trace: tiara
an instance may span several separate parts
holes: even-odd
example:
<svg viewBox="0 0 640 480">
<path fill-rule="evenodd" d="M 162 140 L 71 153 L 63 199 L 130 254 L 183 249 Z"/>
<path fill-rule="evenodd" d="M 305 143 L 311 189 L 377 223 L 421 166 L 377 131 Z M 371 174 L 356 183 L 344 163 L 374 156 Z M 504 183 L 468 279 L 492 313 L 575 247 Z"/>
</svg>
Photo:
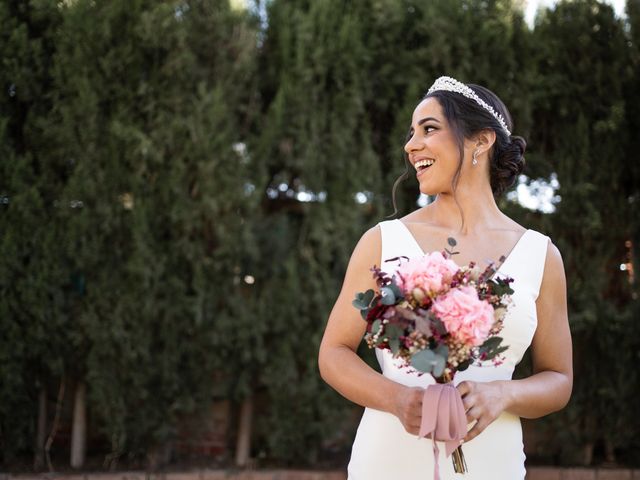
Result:
<svg viewBox="0 0 640 480">
<path fill-rule="evenodd" d="M 440 76 L 428 90 L 427 95 L 428 95 L 436 91 L 447 91 L 459 93 L 466 97 L 475 101 L 479 105 L 489 112 L 499 123 L 509 137 L 511 134 L 502 115 L 496 112 L 494 108 L 483 100 L 469 87 L 451 77 L 445 76 Z"/>
</svg>

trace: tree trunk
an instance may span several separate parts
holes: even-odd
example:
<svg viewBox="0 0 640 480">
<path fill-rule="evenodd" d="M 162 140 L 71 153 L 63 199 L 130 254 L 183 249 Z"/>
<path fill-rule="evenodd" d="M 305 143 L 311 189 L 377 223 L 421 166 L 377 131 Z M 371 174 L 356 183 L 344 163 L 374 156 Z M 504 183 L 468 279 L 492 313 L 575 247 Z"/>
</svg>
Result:
<svg viewBox="0 0 640 480">
<path fill-rule="evenodd" d="M 241 467 L 247 466 L 250 455 L 253 408 L 253 397 L 249 395 L 243 402 L 241 408 L 239 425 L 239 429 L 236 448 L 236 456 L 235 460 L 236 466 Z"/>
<path fill-rule="evenodd" d="M 75 390 L 72 426 L 70 463 L 72 468 L 82 468 L 85 460 L 86 442 L 86 384 L 83 382 L 78 382 Z"/>
<path fill-rule="evenodd" d="M 62 375 L 58 392 L 56 403 L 56 407 L 52 427 L 44 447 L 45 457 L 49 471 L 50 472 L 54 471 L 52 463 L 51 464 L 50 450 L 57 432 L 66 388 L 66 383 L 64 375 Z"/>
<path fill-rule="evenodd" d="M 43 385 L 39 392 L 38 407 L 37 427 L 35 443 L 34 466 L 34 470 L 38 471 L 44 467 L 44 450 L 46 438 L 47 408 L 47 396 L 46 389 Z"/>
<path fill-rule="evenodd" d="M 604 443 L 605 441 L 605 460 L 604 464 L 607 466 L 612 467 L 617 465 L 615 450 L 614 444 L 609 438 L 605 438 Z"/>
</svg>

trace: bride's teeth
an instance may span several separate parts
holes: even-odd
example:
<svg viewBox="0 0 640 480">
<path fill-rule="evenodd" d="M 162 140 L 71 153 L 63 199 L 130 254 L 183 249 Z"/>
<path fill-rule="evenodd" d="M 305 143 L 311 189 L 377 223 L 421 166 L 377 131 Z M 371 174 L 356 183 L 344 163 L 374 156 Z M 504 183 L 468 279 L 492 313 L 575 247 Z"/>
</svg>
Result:
<svg viewBox="0 0 640 480">
<path fill-rule="evenodd" d="M 431 166 L 434 162 L 434 160 L 422 160 L 415 163 L 415 168 L 418 169 L 418 168 Z"/>
</svg>

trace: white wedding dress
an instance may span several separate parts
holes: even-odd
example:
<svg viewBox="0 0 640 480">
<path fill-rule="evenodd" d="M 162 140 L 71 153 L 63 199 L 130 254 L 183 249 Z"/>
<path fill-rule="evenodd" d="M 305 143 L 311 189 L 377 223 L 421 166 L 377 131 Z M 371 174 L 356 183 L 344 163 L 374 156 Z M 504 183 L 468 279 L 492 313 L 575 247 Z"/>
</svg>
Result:
<svg viewBox="0 0 640 480">
<path fill-rule="evenodd" d="M 506 361 L 497 367 L 490 362 L 481 366 L 473 366 L 455 375 L 454 385 L 466 380 L 486 382 L 511 379 L 515 366 L 519 363 L 530 344 L 537 326 L 536 301 L 542 279 L 549 237 L 529 229 L 521 237 L 498 269 L 496 276 L 514 277 L 512 301 L 505 318 L 501 335 L 509 348 L 503 353 Z M 432 441 L 407 433 L 398 418 L 391 414 L 366 407 L 356 434 L 348 467 L 348 480 L 395 480 L 432 479 L 434 470 Z M 455 474 L 450 456 L 446 458 L 444 445 L 439 442 L 439 462 L 441 479 L 488 480 L 516 480 L 525 478 L 524 455 L 520 417 L 504 412 L 479 435 L 462 446 L 468 469 L 466 474 Z M 384 260 L 404 255 L 411 258 L 423 254 L 420 246 L 405 225 L 399 219 L 379 223 L 382 239 L 382 270 L 393 273 L 398 262 L 384 262 Z M 384 376 L 405 385 L 424 387 L 435 382 L 430 374 L 419 376 L 401 369 L 388 351 L 376 349 L 376 355 Z"/>
</svg>

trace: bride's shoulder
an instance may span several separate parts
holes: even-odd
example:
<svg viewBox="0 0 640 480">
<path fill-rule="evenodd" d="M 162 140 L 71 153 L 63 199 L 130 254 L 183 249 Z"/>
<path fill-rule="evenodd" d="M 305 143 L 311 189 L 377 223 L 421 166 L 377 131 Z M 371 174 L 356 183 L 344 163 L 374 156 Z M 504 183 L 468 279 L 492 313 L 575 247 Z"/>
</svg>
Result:
<svg viewBox="0 0 640 480">
<path fill-rule="evenodd" d="M 382 242 L 381 237 L 381 221 L 379 223 L 371 227 L 362 234 L 355 247 L 352 254 L 352 261 L 364 262 L 365 263 L 377 260 L 380 256 Z"/>
</svg>

